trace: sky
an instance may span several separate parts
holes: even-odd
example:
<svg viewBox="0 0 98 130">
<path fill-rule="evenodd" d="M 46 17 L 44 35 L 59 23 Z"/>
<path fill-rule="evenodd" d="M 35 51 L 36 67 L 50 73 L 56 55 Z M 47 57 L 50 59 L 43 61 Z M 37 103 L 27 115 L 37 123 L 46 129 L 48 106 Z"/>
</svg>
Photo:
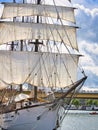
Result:
<svg viewBox="0 0 98 130">
<path fill-rule="evenodd" d="M 84 69 L 86 74 L 88 77 L 87 81 L 86 81 L 84 86 L 87 87 L 94 88 L 98 88 L 98 59 L 97 61 L 98 55 L 98 0 L 72 0 L 72 2 L 74 5 L 74 6 L 78 8 L 76 11 L 76 18 L 77 24 L 80 28 L 77 33 L 77 37 L 79 45 L 80 53 L 81 53 L 85 56 L 81 59 L 81 63 Z"/>
<path fill-rule="evenodd" d="M 85 72 L 85 73 L 88 77 L 88 78 L 85 83 L 84 87 L 87 88 L 98 88 L 98 59 L 97 61 L 98 55 L 98 0 L 72 0 L 72 2 L 73 6 L 77 8 L 75 11 L 76 18 L 77 24 L 77 25 L 79 28 L 77 32 L 77 39 L 79 46 L 79 50 L 80 52 L 83 56 L 80 60 L 82 66 Z M 0 0 L 0 2 L 4 2 L 11 1 L 13 0 Z M 58 3 L 59 1 L 64 3 L 67 0 L 56 0 Z"/>
</svg>

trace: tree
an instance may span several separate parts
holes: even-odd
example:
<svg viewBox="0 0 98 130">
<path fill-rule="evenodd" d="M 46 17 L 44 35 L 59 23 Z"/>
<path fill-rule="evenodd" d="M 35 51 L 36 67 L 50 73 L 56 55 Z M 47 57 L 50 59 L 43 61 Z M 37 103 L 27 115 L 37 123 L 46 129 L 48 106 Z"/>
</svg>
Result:
<svg viewBox="0 0 98 130">
<path fill-rule="evenodd" d="M 93 105 L 93 101 L 94 100 L 90 99 L 86 101 L 86 105 L 89 106 Z"/>
<path fill-rule="evenodd" d="M 98 106 L 98 100 L 93 100 L 93 105 Z"/>
<path fill-rule="evenodd" d="M 80 101 L 77 99 L 73 99 L 72 102 L 72 104 L 76 106 L 76 108 L 78 108 L 80 104 Z"/>
</svg>

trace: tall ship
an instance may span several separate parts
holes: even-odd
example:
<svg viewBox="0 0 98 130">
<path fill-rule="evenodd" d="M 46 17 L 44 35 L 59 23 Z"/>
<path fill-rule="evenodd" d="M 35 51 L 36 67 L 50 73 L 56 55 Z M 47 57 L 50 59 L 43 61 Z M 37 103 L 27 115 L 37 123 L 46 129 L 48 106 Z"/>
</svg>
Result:
<svg viewBox="0 0 98 130">
<path fill-rule="evenodd" d="M 84 72 L 81 68 L 78 62 L 81 55 L 79 52 L 76 35 L 77 29 L 74 13 L 75 8 L 71 4 L 71 0 L 66 0 L 66 4 L 62 6 L 62 2 L 59 0 L 33 0 L 29 1 L 18 2 L 14 1 L 10 3 L 1 3 L 1 7 L 0 30 L 0 126 L 1 130 L 57 130 L 60 126 L 63 120 L 65 115 L 65 111 L 64 107 L 65 99 L 71 93 L 71 100 L 73 95 L 78 89 L 82 87 L 87 77 Z M 55 92 L 56 93 L 61 92 L 60 96 L 56 96 Z M 24 91 L 23 88 L 28 88 L 26 89 L 30 91 Z"/>
</svg>

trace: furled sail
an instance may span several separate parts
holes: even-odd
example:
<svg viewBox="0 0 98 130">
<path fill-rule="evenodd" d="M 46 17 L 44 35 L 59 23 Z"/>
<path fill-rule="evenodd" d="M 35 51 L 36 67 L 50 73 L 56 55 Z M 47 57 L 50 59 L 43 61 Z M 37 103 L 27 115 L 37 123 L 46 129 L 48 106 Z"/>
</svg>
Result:
<svg viewBox="0 0 98 130">
<path fill-rule="evenodd" d="M 74 12 L 74 8 L 70 7 L 66 7 L 56 6 L 56 7 L 52 5 L 42 5 L 28 4 L 8 3 L 4 3 L 4 8 L 3 13 L 1 18 L 3 19 L 6 18 L 10 18 L 20 16 L 18 17 L 23 16 L 35 16 L 39 15 L 40 16 L 51 17 L 58 18 L 58 17 L 65 20 L 72 22 L 76 23 L 75 22 Z"/>
<path fill-rule="evenodd" d="M 5 87 L 8 84 L 21 84 L 25 82 L 38 86 L 55 87 L 55 86 L 60 87 L 64 87 L 70 84 L 72 84 L 71 80 L 74 81 L 76 81 L 77 73 L 77 67 L 79 56 L 74 54 L 72 59 L 69 54 L 64 54 L 62 53 L 61 55 L 56 53 L 40 52 L 31 52 L 21 51 L 23 52 L 17 51 L 5 51 L 1 50 L 0 53 L 0 85 L 1 89 L 3 87 L 1 83 L 1 82 L 5 83 Z M 71 78 L 71 79 L 69 78 L 70 76 Z M 67 66 L 67 71 L 66 69 Z M 73 60 L 74 58 L 74 62 Z"/>
<path fill-rule="evenodd" d="M 30 23 L 14 22 L 0 22 L 0 44 L 1 44 L 17 40 L 27 40 L 25 39 L 29 40 L 34 39 L 45 40 L 49 40 L 58 42 L 62 42 L 66 45 L 71 46 L 73 48 L 78 50 L 78 48 L 76 38 L 76 27 L 61 25 L 48 24 L 36 23 Z"/>
</svg>

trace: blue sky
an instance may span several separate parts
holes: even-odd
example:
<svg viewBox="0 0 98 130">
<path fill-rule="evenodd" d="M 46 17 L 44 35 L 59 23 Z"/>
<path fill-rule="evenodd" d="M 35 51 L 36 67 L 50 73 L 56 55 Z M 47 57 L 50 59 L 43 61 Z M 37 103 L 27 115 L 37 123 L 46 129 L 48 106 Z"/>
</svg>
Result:
<svg viewBox="0 0 98 130">
<path fill-rule="evenodd" d="M 81 58 L 81 63 L 83 67 L 88 78 L 85 84 L 86 87 L 94 87 L 98 88 L 98 59 L 97 61 L 98 55 L 98 0 L 80 0 L 82 1 L 76 0 L 72 0 L 72 4 L 73 2 L 74 6 L 78 8 L 78 10 L 76 10 L 76 16 L 77 24 L 80 28 L 81 27 L 78 31 L 78 40 L 80 51 L 84 56 L 85 57 Z"/>
<path fill-rule="evenodd" d="M 82 65 L 85 72 L 88 77 L 88 78 L 85 84 L 85 87 L 89 87 L 98 88 L 98 59 L 97 61 L 98 55 L 98 0 L 72 0 L 73 5 L 78 8 L 75 12 L 76 16 L 77 26 L 81 27 L 80 28 L 77 33 L 78 39 L 77 39 L 79 44 L 80 52 L 80 53 L 84 55 L 84 57 L 80 58 L 81 65 Z M 9 0 L 0 0 L 0 2 L 6 2 Z M 59 0 L 63 2 L 66 0 Z M 11 0 L 10 0 L 8 1 L 13 1 Z M 57 1 L 58 3 L 58 0 Z"/>
</svg>

